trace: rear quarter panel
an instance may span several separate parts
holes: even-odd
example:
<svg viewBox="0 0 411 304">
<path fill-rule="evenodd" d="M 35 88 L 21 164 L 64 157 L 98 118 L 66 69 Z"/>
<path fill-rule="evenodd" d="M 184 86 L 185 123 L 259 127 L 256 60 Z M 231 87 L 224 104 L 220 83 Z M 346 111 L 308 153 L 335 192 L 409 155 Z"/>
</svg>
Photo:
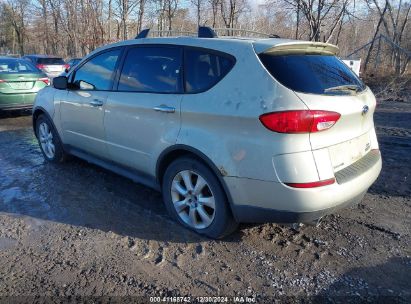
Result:
<svg viewBox="0 0 411 304">
<path fill-rule="evenodd" d="M 272 161 L 274 155 L 305 151 L 311 150 L 308 134 L 297 134 L 291 135 L 275 133 L 266 129 L 259 120 L 260 114 L 276 111 L 306 109 L 305 105 L 294 93 L 275 81 L 262 65 L 250 44 L 233 49 L 229 53 L 235 57 L 237 61 L 235 65 L 225 78 L 212 88 L 204 93 L 184 95 L 181 106 L 182 127 L 176 143 L 190 146 L 202 152 L 212 160 L 223 176 L 231 176 L 242 177 L 272 181 L 278 181 Z"/>
</svg>

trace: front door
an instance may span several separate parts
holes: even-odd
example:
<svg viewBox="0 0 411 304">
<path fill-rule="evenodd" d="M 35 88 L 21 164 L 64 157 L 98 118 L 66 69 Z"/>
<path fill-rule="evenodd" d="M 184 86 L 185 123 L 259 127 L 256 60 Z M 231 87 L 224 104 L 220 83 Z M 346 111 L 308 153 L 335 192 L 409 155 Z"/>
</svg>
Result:
<svg viewBox="0 0 411 304">
<path fill-rule="evenodd" d="M 107 98 L 110 91 L 112 90 L 114 73 L 121 54 L 121 49 L 115 48 L 98 54 L 79 67 L 70 78 L 69 86 L 70 88 L 60 104 L 61 125 L 63 133 L 64 141 L 67 144 L 100 157 L 107 157 L 107 150 L 105 142 L 105 135 L 103 123 Z"/>
</svg>

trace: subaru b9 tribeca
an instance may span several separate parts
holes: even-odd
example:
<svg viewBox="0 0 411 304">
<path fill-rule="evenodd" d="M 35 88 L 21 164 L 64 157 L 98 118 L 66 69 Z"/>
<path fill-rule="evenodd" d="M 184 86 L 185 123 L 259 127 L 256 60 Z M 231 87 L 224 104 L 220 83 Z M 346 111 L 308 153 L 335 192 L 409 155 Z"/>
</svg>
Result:
<svg viewBox="0 0 411 304">
<path fill-rule="evenodd" d="M 353 72 L 336 57 L 337 47 L 329 44 L 279 39 L 257 39 L 170 37 L 166 38 L 141 38 L 108 45 L 93 52 L 80 62 L 68 75 L 55 78 L 53 87 L 43 89 L 37 96 L 33 112 L 33 126 L 45 159 L 52 162 L 61 162 L 70 154 L 84 159 L 161 191 L 166 206 L 171 216 L 183 225 L 197 232 L 213 238 L 220 238 L 232 232 L 239 222 L 277 222 L 282 223 L 311 222 L 342 207 L 359 202 L 380 173 L 381 161 L 373 120 L 376 102 L 371 90 L 362 83 Z"/>
</svg>

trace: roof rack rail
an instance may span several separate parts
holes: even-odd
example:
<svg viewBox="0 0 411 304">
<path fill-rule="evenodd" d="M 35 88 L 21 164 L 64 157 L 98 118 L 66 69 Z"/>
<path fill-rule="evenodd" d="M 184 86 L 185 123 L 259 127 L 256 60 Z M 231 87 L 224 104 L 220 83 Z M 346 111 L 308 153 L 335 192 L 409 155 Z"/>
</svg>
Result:
<svg viewBox="0 0 411 304">
<path fill-rule="evenodd" d="M 214 28 L 214 31 L 221 34 L 221 36 L 230 36 L 234 36 L 234 33 L 241 33 L 250 34 L 258 36 L 258 35 L 261 36 L 268 38 L 280 38 L 280 36 L 275 34 L 270 34 L 257 31 L 249 30 L 238 28 Z"/>
<path fill-rule="evenodd" d="M 200 26 L 198 29 L 198 37 L 201 38 L 216 38 L 218 37 L 216 32 L 215 32 L 213 28 L 205 26 Z"/>
<path fill-rule="evenodd" d="M 135 39 L 139 39 L 146 38 L 148 35 L 150 31 L 150 29 L 143 29 L 135 38 Z"/>
<path fill-rule="evenodd" d="M 134 38 L 137 39 L 147 38 L 149 34 L 161 36 L 159 37 L 169 37 L 179 35 L 181 34 L 187 36 L 196 36 L 200 37 L 200 32 L 206 32 L 207 30 L 205 30 L 200 27 L 198 33 L 189 31 L 171 30 L 158 30 L 144 29 Z M 202 35 L 206 36 L 208 34 L 206 33 Z M 212 29 L 209 29 L 208 31 L 212 31 Z"/>
<path fill-rule="evenodd" d="M 214 29 L 210 27 L 204 26 L 200 26 L 198 29 L 198 33 L 187 31 L 168 30 L 158 31 L 153 31 L 149 29 L 144 29 L 134 38 L 137 39 L 147 38 L 149 34 L 157 34 L 161 37 L 168 37 L 173 36 L 177 34 L 181 34 L 189 36 L 197 36 L 200 38 L 218 38 L 217 32 L 222 32 L 222 36 L 234 36 L 233 34 L 236 32 L 242 32 L 247 34 L 258 35 L 269 38 L 280 38 L 280 36 L 273 34 L 269 34 L 256 31 L 248 30 L 233 28 L 216 28 Z M 225 31 L 226 35 L 223 34 Z"/>
</svg>

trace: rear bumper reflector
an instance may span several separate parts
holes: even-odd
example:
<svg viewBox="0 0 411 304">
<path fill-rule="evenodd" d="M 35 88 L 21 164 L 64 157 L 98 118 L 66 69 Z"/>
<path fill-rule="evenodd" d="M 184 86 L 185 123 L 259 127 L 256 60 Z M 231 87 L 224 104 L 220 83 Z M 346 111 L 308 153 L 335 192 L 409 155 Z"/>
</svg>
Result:
<svg viewBox="0 0 411 304">
<path fill-rule="evenodd" d="M 285 183 L 287 186 L 295 188 L 312 188 L 324 186 L 334 184 L 335 182 L 335 178 L 333 178 L 329 179 L 320 181 L 305 183 Z"/>
</svg>

